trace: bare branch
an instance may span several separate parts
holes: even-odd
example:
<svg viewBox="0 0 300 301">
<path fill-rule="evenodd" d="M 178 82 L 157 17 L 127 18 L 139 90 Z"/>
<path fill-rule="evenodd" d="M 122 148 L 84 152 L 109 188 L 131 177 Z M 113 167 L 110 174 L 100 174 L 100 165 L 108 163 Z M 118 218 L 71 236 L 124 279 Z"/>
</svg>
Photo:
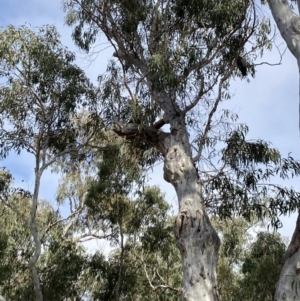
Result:
<svg viewBox="0 0 300 301">
<path fill-rule="evenodd" d="M 222 96 L 222 90 L 224 82 L 226 82 L 231 74 L 232 71 L 234 67 L 231 67 L 229 71 L 224 76 L 220 81 L 219 84 L 218 90 L 218 94 L 213 106 L 208 116 L 205 128 L 200 140 L 200 145 L 198 153 L 193 159 L 193 162 L 197 162 L 200 158 L 202 154 L 203 149 L 209 132 L 211 128 L 212 119 L 214 115 L 221 100 Z"/>
<path fill-rule="evenodd" d="M 83 243 L 81 242 L 84 242 L 89 241 L 95 239 L 108 239 L 112 237 L 112 234 L 106 234 L 100 235 L 95 232 L 93 233 L 89 231 L 90 232 L 81 235 L 77 237 L 76 237 L 75 241 Z"/>
<path fill-rule="evenodd" d="M 166 283 L 161 277 L 158 273 L 156 269 L 156 272 L 162 282 L 166 284 L 162 284 L 154 286 L 152 283 L 154 277 L 153 275 L 152 281 L 150 278 L 146 268 L 146 264 L 144 263 L 143 262 L 143 266 L 146 277 L 151 288 L 155 291 L 159 289 L 168 289 L 174 291 L 179 294 L 183 293 L 182 292 L 182 289 L 175 288 L 167 284 Z"/>
</svg>

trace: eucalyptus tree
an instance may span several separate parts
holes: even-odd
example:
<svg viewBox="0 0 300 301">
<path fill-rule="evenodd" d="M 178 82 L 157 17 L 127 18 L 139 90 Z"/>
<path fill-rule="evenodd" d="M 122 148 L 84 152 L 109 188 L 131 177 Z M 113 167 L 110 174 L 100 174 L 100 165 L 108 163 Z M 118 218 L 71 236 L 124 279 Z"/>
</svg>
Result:
<svg viewBox="0 0 300 301">
<path fill-rule="evenodd" d="M 278 233 L 271 233 L 265 231 L 266 220 L 262 223 L 256 219 L 248 222 L 241 218 L 224 219 L 220 220 L 214 218 L 212 221 L 217 230 L 221 235 L 221 239 L 220 258 L 218 266 L 218 275 L 219 285 L 222 296 L 222 300 L 227 301 L 250 300 L 270 301 L 274 300 L 274 295 L 276 286 L 282 265 L 284 252 L 286 248 L 285 239 Z"/>
<path fill-rule="evenodd" d="M 132 142 L 140 152 L 146 156 L 150 166 L 160 158 L 164 163 L 164 179 L 174 186 L 178 198 L 179 210 L 174 226 L 176 241 L 182 256 L 183 276 L 182 300 L 219 300 L 216 272 L 220 242 L 217 234 L 210 222 L 208 213 L 229 216 L 237 214 L 250 218 L 254 213 L 260 217 L 268 215 L 276 226 L 278 209 L 284 214 L 297 209 L 299 193 L 273 185 L 261 185 L 274 174 L 279 173 L 284 179 L 290 168 L 298 176 L 300 164 L 291 158 L 281 161 L 278 151 L 262 141 L 246 142 L 245 137 L 248 127 L 234 123 L 238 117 L 227 110 L 219 109 L 221 103 L 230 97 L 229 81 L 232 77 L 243 76 L 237 69 L 237 61 L 243 61 L 244 67 L 254 75 L 253 61 L 258 53 L 272 46 L 267 36 L 270 31 L 268 24 L 259 18 L 254 1 L 239 1 L 233 0 L 215 1 L 165 0 L 134 0 L 126 1 L 64 0 L 64 7 L 67 13 L 66 23 L 74 27 L 73 37 L 78 46 L 89 51 L 102 33 L 113 49 L 113 57 L 107 69 L 107 75 L 99 76 L 102 103 L 106 105 L 106 117 L 110 117 L 115 133 L 124 138 L 126 143 Z M 246 51 L 247 42 L 250 46 L 250 52 Z"/>
<path fill-rule="evenodd" d="M 243 277 L 238 280 L 238 288 L 234 300 L 253 300 L 254 295 L 256 300 L 267 301 L 277 300 L 274 298 L 275 294 L 276 286 L 282 265 L 286 246 L 281 236 L 277 233 L 273 233 L 259 232 L 255 242 L 251 244 L 243 262 L 241 272 Z"/>
<path fill-rule="evenodd" d="M 99 250 L 91 257 L 90 266 L 91 268 L 87 274 L 87 286 L 91 288 L 91 298 L 97 300 L 178 300 L 181 290 L 180 256 L 175 244 L 172 232 L 172 223 L 167 214 L 169 207 L 157 187 L 148 187 L 141 191 L 136 198 L 130 198 L 115 193 L 113 197 L 98 193 L 94 190 L 103 190 L 95 183 L 98 188 L 93 188 L 93 197 L 86 203 L 94 214 L 94 218 L 104 220 L 111 225 L 112 231 L 117 234 L 109 240 L 112 249 L 106 259 Z"/>
<path fill-rule="evenodd" d="M 41 238 L 36 219 L 41 178 L 44 171 L 58 160 L 66 160 L 79 158 L 85 146 L 93 136 L 95 124 L 100 129 L 99 120 L 95 104 L 96 96 L 94 88 L 81 69 L 74 64 L 75 58 L 74 54 L 61 45 L 58 34 L 54 27 L 46 26 L 34 31 L 24 26 L 19 28 L 11 26 L 0 31 L 0 75 L 1 79 L 0 94 L 0 154 L 3 159 L 10 153 L 20 154 L 21 152 L 33 155 L 34 159 L 34 188 L 32 193 L 30 217 L 24 219 L 30 230 L 35 246 L 28 261 L 28 267 L 32 276 L 36 300 L 43 300 L 42 290 L 36 268 L 36 264 L 41 254 Z M 3 203 L 10 207 L 9 199 L 2 199 Z"/>
<path fill-rule="evenodd" d="M 288 48 L 296 59 L 300 71 L 300 33 L 299 29 L 300 23 L 300 4 L 299 0 L 290 2 L 286 0 L 268 0 L 269 7 L 282 37 L 285 41 Z M 300 215 L 298 214 L 295 230 L 292 239 L 285 255 L 285 259 L 280 278 L 277 285 L 276 300 L 300 300 L 300 296 L 297 291 L 298 290 L 299 280 L 297 275 L 300 259 L 300 234 L 299 230 L 300 224 Z M 299 97 L 299 129 L 300 127 L 300 95 Z M 298 14 L 293 9 L 293 5 L 295 4 L 298 9 Z M 299 92 L 300 90 L 300 81 L 299 83 Z"/>
<path fill-rule="evenodd" d="M 46 201 L 39 200 L 36 215 L 36 221 L 40 236 L 43 251 L 39 259 L 36 264 L 37 273 L 42 284 L 43 300 L 70 300 L 76 297 L 81 297 L 85 292 L 84 288 L 78 285 L 82 272 L 86 269 L 87 263 L 87 256 L 84 251 L 83 248 L 70 239 L 62 239 L 62 233 L 67 224 L 67 220 L 61 221 L 62 218 L 58 212 Z M 32 301 L 37 300 L 33 288 L 33 280 L 28 269 L 28 263 L 35 249 L 35 244 L 31 237 L 31 232 L 25 221 L 30 219 L 31 203 L 31 194 L 18 189 L 14 189 L 12 184 L 6 190 L 6 194 L 9 193 L 8 200 L 9 208 L 5 202 L 0 203 L 1 220 L 0 241 L 0 295 L 4 296 L 6 300 L 14 300 L 18 301 L 25 300 Z M 74 231 L 69 231 L 69 237 L 74 237 Z"/>
</svg>

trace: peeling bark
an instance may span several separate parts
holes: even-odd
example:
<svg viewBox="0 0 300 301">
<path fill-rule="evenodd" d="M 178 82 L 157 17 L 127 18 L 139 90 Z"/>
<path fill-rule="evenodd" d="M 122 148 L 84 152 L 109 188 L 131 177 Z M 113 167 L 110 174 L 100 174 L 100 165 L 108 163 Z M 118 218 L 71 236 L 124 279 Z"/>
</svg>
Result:
<svg viewBox="0 0 300 301">
<path fill-rule="evenodd" d="M 216 270 L 218 261 L 218 255 L 220 244 L 220 240 L 215 230 L 212 226 L 203 204 L 202 188 L 198 180 L 198 176 L 192 158 L 191 147 L 183 116 L 178 116 L 171 120 L 171 133 L 166 133 L 147 126 L 142 126 L 134 124 L 125 124 L 117 123 L 113 130 L 119 135 L 131 139 L 139 138 L 149 142 L 146 137 L 150 137 L 150 143 L 157 145 L 164 157 L 164 179 L 174 186 L 178 198 L 179 206 L 179 212 L 175 220 L 174 227 L 174 231 L 178 247 L 181 253 L 183 272 L 183 278 L 182 301 L 216 301 L 220 300 L 217 284 Z"/>
<path fill-rule="evenodd" d="M 186 155 L 185 150 L 177 145 L 171 147 L 166 155 L 164 169 L 164 176 L 165 180 L 173 184 L 177 193 L 179 204 L 179 212 L 175 220 L 174 230 L 177 243 L 181 253 L 183 270 L 183 277 L 184 281 L 183 285 L 182 300 L 186 301 L 207 300 L 219 300 L 219 294 L 217 288 L 216 270 L 218 259 L 218 254 L 220 243 L 219 237 L 210 222 L 203 205 L 203 199 L 200 186 L 195 169 L 190 156 Z"/>
</svg>

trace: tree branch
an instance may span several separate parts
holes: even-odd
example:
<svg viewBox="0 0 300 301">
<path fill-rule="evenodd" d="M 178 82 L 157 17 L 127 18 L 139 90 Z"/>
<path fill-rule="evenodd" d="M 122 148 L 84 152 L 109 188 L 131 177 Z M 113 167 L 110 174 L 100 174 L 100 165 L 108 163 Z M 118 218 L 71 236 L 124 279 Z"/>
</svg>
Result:
<svg viewBox="0 0 300 301">
<path fill-rule="evenodd" d="M 118 122 L 117 121 L 114 125 L 113 130 L 115 133 L 122 137 L 126 137 L 126 139 L 130 139 L 140 138 L 151 144 L 155 144 L 156 145 L 159 141 L 159 137 L 158 130 L 153 127 L 147 126 L 147 125 L 132 123 L 125 124 Z"/>
<path fill-rule="evenodd" d="M 192 162 L 197 162 L 200 158 L 202 154 L 203 149 L 209 132 L 211 128 L 212 119 L 214 115 L 221 100 L 222 96 L 222 90 L 224 82 L 228 79 L 233 69 L 233 67 L 232 66 L 226 75 L 220 80 L 218 90 L 218 95 L 210 112 L 208 116 L 205 128 L 200 140 L 200 145 L 198 153 L 192 160 L 194 161 Z"/>
<path fill-rule="evenodd" d="M 155 291 L 159 289 L 168 289 L 173 291 L 179 294 L 183 293 L 182 292 L 182 289 L 175 288 L 165 283 L 164 281 L 158 273 L 156 270 L 156 272 L 159 277 L 165 284 L 162 284 L 154 286 L 151 281 L 146 268 L 146 264 L 144 263 L 143 262 L 143 266 L 146 277 L 151 288 Z"/>
</svg>

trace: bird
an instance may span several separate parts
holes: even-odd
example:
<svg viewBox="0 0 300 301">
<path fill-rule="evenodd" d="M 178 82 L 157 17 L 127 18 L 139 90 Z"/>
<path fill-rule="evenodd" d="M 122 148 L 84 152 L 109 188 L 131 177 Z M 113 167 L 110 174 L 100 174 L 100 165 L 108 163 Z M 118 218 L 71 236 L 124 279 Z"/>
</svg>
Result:
<svg viewBox="0 0 300 301">
<path fill-rule="evenodd" d="M 238 68 L 241 72 L 244 78 L 247 74 L 247 64 L 245 60 L 245 59 L 240 56 L 239 55 L 237 59 L 236 63 L 237 61 L 237 66 Z"/>
</svg>

